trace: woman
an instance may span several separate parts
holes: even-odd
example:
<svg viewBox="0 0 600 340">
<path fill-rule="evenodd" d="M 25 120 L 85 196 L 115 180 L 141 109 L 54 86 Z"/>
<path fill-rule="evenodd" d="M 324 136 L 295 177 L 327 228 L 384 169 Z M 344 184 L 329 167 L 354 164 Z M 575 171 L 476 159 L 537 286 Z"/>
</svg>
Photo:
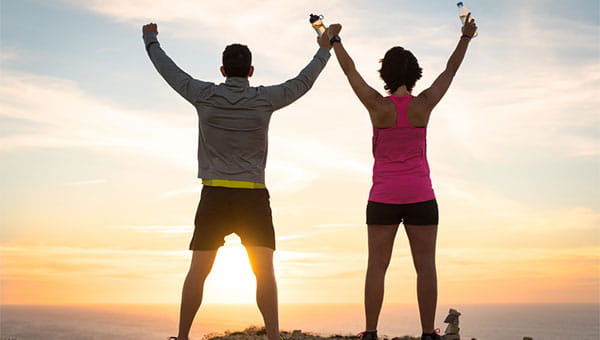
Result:
<svg viewBox="0 0 600 340">
<path fill-rule="evenodd" d="M 469 14 L 462 29 L 462 35 L 455 50 L 449 59 L 446 68 L 437 78 L 430 87 L 416 96 L 412 96 L 412 90 L 417 80 L 421 78 L 422 70 L 411 52 L 400 47 L 394 47 L 387 52 L 381 62 L 380 74 L 390 95 L 385 98 L 368 85 L 357 71 L 353 61 L 344 48 L 337 33 L 341 30 L 340 24 L 330 25 L 329 32 L 336 56 L 353 90 L 369 113 L 373 127 L 373 152 L 375 160 L 372 186 L 367 207 L 368 243 L 369 255 L 365 286 L 365 304 L 366 328 L 362 335 L 363 340 L 377 340 L 377 324 L 383 300 L 385 273 L 391 258 L 394 240 L 399 224 L 403 222 L 408 236 L 413 260 L 417 275 L 417 292 L 422 330 L 422 340 L 442 339 L 434 328 L 434 322 L 437 299 L 437 283 L 435 259 L 435 248 L 438 220 L 438 209 L 430 178 L 426 154 L 426 128 L 432 111 L 448 89 L 463 59 L 470 41 L 477 29 Z"/>
</svg>

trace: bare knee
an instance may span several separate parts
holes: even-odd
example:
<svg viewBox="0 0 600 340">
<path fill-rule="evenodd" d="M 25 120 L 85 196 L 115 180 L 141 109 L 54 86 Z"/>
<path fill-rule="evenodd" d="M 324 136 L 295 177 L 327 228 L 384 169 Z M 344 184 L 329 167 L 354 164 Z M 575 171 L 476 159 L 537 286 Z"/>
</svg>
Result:
<svg viewBox="0 0 600 340">
<path fill-rule="evenodd" d="M 211 270 L 216 256 L 217 251 L 193 251 L 192 259 L 188 274 L 188 277 L 204 280 L 207 277 Z"/>
<path fill-rule="evenodd" d="M 380 275 L 381 275 L 385 274 L 390 263 L 390 259 L 376 256 L 369 256 L 368 265 L 368 266 L 367 270 L 369 274 Z"/>
<path fill-rule="evenodd" d="M 274 267 L 272 263 L 268 263 L 255 264 L 252 266 L 252 270 L 257 280 L 267 280 L 274 279 L 275 277 Z"/>
<path fill-rule="evenodd" d="M 207 266 L 203 266 L 195 265 L 197 266 L 191 265 L 190 268 L 188 272 L 188 276 L 197 279 L 205 280 L 206 278 L 209 274 L 211 270 L 211 267 Z"/>
<path fill-rule="evenodd" d="M 192 261 L 188 272 L 188 276 L 190 276 L 196 279 L 200 279 L 204 280 L 208 276 L 211 271 L 213 262 L 206 263 L 208 262 L 198 262 Z"/>
<path fill-rule="evenodd" d="M 269 248 L 263 247 L 246 247 L 247 250 L 252 270 L 257 280 L 274 279 L 275 275 L 274 273 L 273 254 L 274 250 Z"/>
<path fill-rule="evenodd" d="M 414 259 L 414 264 L 417 275 L 436 275 L 436 266 L 435 259 L 433 258 L 426 258 L 422 259 Z"/>
</svg>

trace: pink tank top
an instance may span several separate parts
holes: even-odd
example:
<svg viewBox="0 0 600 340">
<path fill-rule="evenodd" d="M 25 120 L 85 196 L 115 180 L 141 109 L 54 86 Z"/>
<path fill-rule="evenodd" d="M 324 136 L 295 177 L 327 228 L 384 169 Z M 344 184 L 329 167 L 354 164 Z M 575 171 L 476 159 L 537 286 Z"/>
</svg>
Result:
<svg viewBox="0 0 600 340">
<path fill-rule="evenodd" d="M 389 96 L 396 106 L 398 115 L 396 126 L 389 128 L 381 129 L 373 128 L 373 153 L 375 161 L 373 171 L 373 183 L 369 197 L 369 201 L 392 204 L 404 204 L 422 202 L 434 199 L 435 197 L 430 177 L 430 171 L 426 155 L 426 128 L 415 128 L 408 122 L 407 111 L 408 104 L 413 97 L 410 93 L 404 97 Z"/>
</svg>

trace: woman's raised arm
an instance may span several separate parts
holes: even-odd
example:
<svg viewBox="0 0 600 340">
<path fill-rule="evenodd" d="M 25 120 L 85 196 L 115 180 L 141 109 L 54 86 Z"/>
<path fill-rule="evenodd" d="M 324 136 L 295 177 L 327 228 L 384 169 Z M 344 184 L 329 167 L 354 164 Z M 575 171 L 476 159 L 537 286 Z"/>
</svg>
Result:
<svg viewBox="0 0 600 340">
<path fill-rule="evenodd" d="M 429 88 L 425 90 L 415 97 L 409 106 L 409 118 L 412 124 L 418 126 L 426 126 L 429 120 L 430 115 L 434 107 L 436 106 L 447 91 L 463 60 L 470 41 L 477 29 L 474 20 L 470 19 L 470 12 L 462 29 L 462 34 L 457 46 L 447 62 L 446 68 L 436 79 Z"/>
<path fill-rule="evenodd" d="M 369 112 L 373 127 L 379 128 L 387 128 L 395 125 L 397 117 L 395 107 L 391 101 L 387 100 L 377 91 L 368 85 L 356 69 L 354 62 L 345 49 L 341 42 L 333 42 L 333 47 L 337 59 L 353 90 L 359 99 Z M 328 27 L 327 34 L 332 37 L 338 34 L 341 29 L 341 25 L 337 24 L 333 24 Z"/>
</svg>

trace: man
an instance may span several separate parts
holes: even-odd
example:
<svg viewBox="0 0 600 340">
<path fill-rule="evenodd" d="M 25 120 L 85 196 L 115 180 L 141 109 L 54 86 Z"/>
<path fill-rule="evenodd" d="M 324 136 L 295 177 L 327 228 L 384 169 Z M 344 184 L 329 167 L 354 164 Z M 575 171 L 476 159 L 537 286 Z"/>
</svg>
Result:
<svg viewBox="0 0 600 340">
<path fill-rule="evenodd" d="M 269 340 L 279 340 L 277 289 L 273 266 L 273 254 L 275 247 L 275 240 L 268 192 L 266 188 L 264 170 L 266 165 L 268 128 L 271 115 L 274 111 L 292 103 L 308 91 L 326 64 L 330 56 L 331 43 L 326 33 L 318 41 L 319 49 L 311 61 L 298 76 L 279 85 L 250 87 L 248 79 L 255 72 L 251 62 L 251 52 L 246 46 L 238 44 L 228 45 L 222 55 L 223 65 L 220 70 L 226 81 L 218 85 L 195 79 L 180 69 L 161 48 L 157 38 L 157 24 L 151 23 L 143 26 L 143 36 L 145 47 L 154 66 L 169 85 L 195 107 L 199 116 L 198 177 L 202 178 L 203 188 L 195 219 L 195 228 L 190 247 L 193 252 L 190 268 L 183 286 L 178 337 L 170 339 L 187 340 L 193 320 L 202 300 L 204 282 L 212 267 L 218 248 L 224 244 L 224 237 L 232 232 L 238 234 L 246 248 L 257 283 L 256 300 L 264 321 Z"/>
</svg>

